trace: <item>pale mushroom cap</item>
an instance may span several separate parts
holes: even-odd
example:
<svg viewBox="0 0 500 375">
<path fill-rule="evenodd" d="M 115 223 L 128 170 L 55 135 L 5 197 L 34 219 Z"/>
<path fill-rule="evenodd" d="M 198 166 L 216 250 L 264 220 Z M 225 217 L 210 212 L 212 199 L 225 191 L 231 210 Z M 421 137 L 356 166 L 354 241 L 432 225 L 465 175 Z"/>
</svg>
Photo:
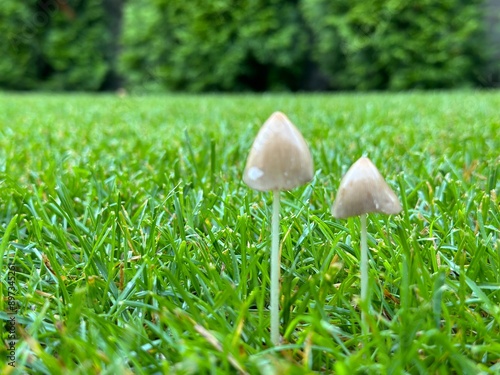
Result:
<svg viewBox="0 0 500 375">
<path fill-rule="evenodd" d="M 283 113 L 275 111 L 263 125 L 256 136 L 248 157 L 243 177 L 243 181 L 251 188 L 260 191 L 283 190 L 290 190 L 312 180 L 314 174 L 312 157 L 309 149 L 301 133 Z"/>
<path fill-rule="evenodd" d="M 337 218 L 345 218 L 373 212 L 388 214 L 398 214 L 402 209 L 399 200 L 392 189 L 388 185 L 374 164 L 367 157 L 360 157 L 350 168 L 342 179 L 339 188 L 337 195 L 332 208 L 332 215 Z"/>
</svg>

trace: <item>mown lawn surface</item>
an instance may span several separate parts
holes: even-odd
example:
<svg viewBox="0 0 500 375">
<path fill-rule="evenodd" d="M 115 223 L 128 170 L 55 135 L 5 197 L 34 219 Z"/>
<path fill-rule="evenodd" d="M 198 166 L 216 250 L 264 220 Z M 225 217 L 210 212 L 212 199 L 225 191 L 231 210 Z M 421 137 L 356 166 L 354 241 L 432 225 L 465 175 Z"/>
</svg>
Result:
<svg viewBox="0 0 500 375">
<path fill-rule="evenodd" d="M 405 94 L 130 96 L 0 94 L 0 248 L 2 328 L 16 319 L 16 368 L 9 366 L 9 329 L 1 330 L 0 373 L 100 374 L 306 374 L 310 373 L 363 374 L 500 374 L 500 92 L 438 92 Z M 275 349 L 269 342 L 269 266 L 271 194 L 252 191 L 241 180 L 247 154 L 260 125 L 277 109 L 286 113 L 304 135 L 312 151 L 317 174 L 310 184 L 282 195 L 282 277 L 281 314 L 283 345 Z M 394 216 L 368 215 L 370 258 L 370 336 L 361 335 L 359 302 L 359 219 L 335 220 L 329 213 L 342 175 L 359 156 L 368 155 L 403 202 L 403 213 Z"/>
</svg>

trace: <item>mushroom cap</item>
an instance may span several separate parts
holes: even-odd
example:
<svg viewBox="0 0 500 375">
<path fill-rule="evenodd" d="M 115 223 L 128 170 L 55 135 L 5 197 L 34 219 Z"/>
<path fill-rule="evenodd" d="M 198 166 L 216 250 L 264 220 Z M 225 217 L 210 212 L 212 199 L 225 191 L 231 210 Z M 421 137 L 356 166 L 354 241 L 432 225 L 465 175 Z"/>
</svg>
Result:
<svg viewBox="0 0 500 375">
<path fill-rule="evenodd" d="M 243 181 L 251 188 L 260 191 L 283 190 L 290 190 L 312 180 L 314 174 L 312 157 L 309 149 L 301 133 L 283 113 L 275 112 L 268 118 L 259 131 L 254 141 L 248 157 L 243 177 Z"/>
<path fill-rule="evenodd" d="M 388 214 L 398 214 L 402 209 L 399 200 L 392 189 L 388 185 L 374 164 L 367 157 L 360 157 L 350 168 L 342 179 L 339 188 L 336 198 L 332 207 L 332 215 L 336 218 L 345 218 L 373 212 Z"/>
</svg>

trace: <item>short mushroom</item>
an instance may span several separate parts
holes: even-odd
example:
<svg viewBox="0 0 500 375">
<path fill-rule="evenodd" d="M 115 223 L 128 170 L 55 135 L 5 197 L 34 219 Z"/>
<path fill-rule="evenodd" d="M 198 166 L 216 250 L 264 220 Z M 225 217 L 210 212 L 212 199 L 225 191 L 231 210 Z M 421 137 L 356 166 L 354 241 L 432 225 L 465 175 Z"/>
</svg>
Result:
<svg viewBox="0 0 500 375">
<path fill-rule="evenodd" d="M 280 344 L 279 325 L 279 281 L 280 275 L 279 228 L 280 190 L 291 190 L 312 180 L 314 172 L 312 157 L 308 147 L 301 133 L 282 112 L 274 112 L 260 129 L 255 139 L 248 157 L 243 177 L 243 181 L 251 188 L 260 191 L 273 191 L 272 238 L 270 284 L 271 296 L 271 341 L 276 346 Z"/>
<path fill-rule="evenodd" d="M 374 164 L 366 157 L 360 157 L 350 168 L 342 179 L 338 191 L 335 201 L 332 207 L 332 215 L 336 218 L 346 218 L 354 216 L 360 216 L 361 226 L 361 290 L 362 322 L 364 334 L 368 333 L 368 328 L 366 320 L 366 313 L 368 310 L 368 257 L 366 217 L 368 213 L 373 213 L 396 214 L 401 212 L 402 208 L 398 198 L 386 182 Z"/>
</svg>

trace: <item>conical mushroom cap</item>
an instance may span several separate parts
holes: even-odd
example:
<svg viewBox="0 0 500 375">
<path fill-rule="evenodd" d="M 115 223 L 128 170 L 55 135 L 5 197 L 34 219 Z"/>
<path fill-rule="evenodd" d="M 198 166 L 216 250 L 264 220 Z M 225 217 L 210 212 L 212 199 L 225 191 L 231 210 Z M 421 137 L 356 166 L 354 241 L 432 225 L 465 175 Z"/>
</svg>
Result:
<svg viewBox="0 0 500 375">
<path fill-rule="evenodd" d="M 303 137 L 299 131 L 283 113 L 275 111 L 263 125 L 256 136 L 248 157 L 243 180 L 250 188 L 261 191 L 282 190 L 290 190 L 312 180 L 314 174 L 312 157 L 308 147 Z"/>
<path fill-rule="evenodd" d="M 332 215 L 336 218 L 346 218 L 367 213 L 375 212 L 387 214 L 398 214 L 402 209 L 401 204 L 393 191 L 388 185 L 374 164 L 367 157 L 360 157 L 350 168 L 342 179 L 340 185 L 337 195 L 332 208 Z"/>
</svg>

